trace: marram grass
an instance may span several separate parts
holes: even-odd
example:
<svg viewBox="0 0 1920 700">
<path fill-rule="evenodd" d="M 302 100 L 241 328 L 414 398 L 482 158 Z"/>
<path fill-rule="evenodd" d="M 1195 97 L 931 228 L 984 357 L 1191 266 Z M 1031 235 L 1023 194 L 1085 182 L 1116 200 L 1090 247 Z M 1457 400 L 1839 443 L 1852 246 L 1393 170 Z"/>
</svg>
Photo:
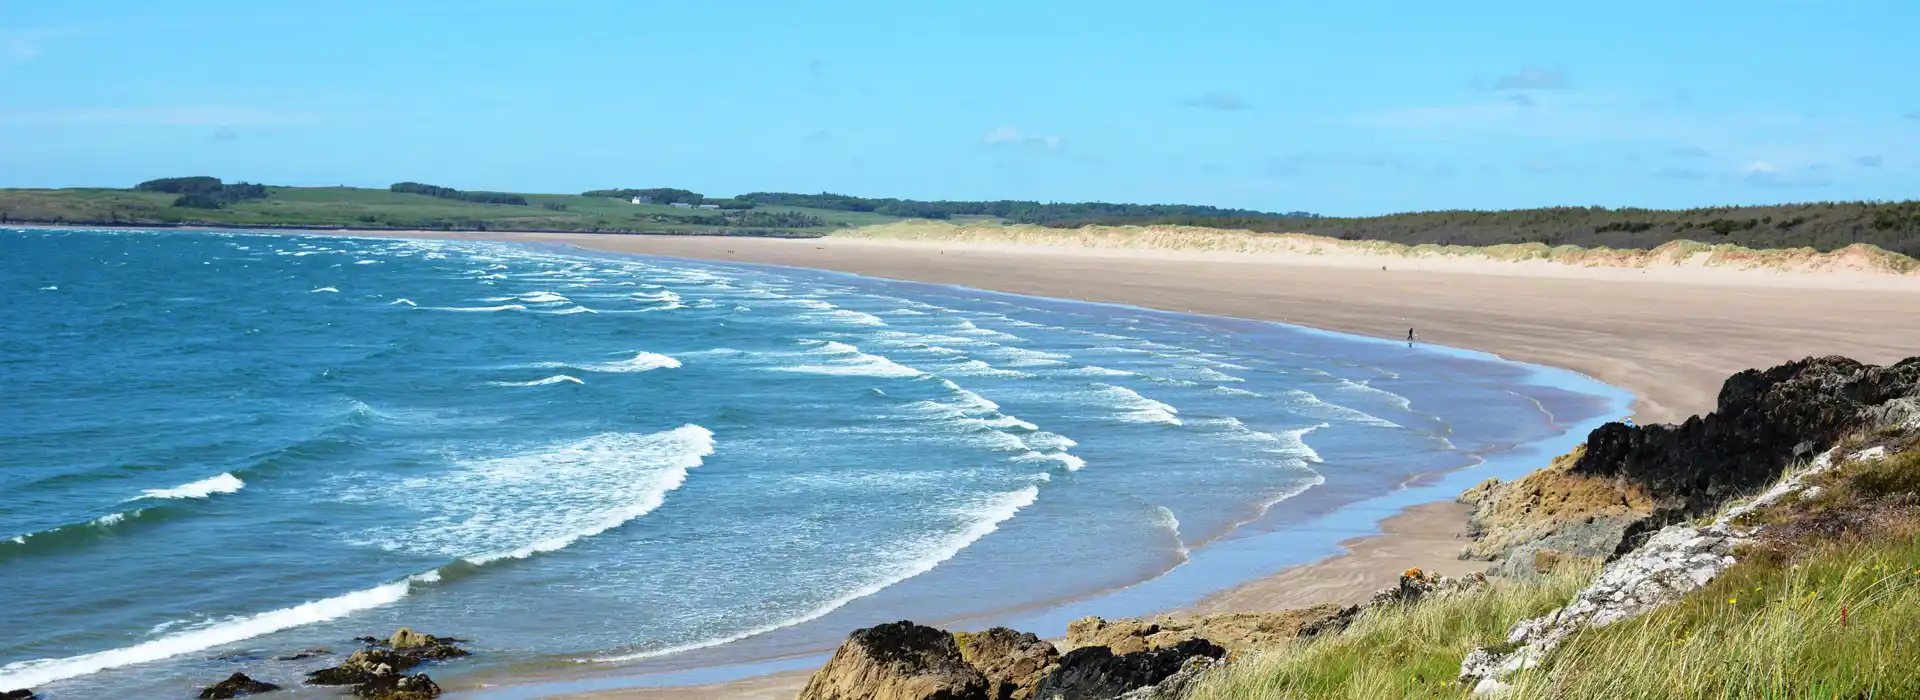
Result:
<svg viewBox="0 0 1920 700">
<path fill-rule="evenodd" d="M 1920 535 L 1910 528 L 1900 534 L 1825 543 L 1791 561 L 1757 552 L 1684 601 L 1639 618 L 1575 635 L 1539 668 L 1519 675 L 1507 697 L 1516 700 L 1716 699 L 1721 700 L 1824 698 L 1858 700 L 1920 697 Z M 1503 582 L 1480 592 L 1369 615 L 1343 634 L 1302 642 L 1234 664 L 1195 690 L 1190 700 L 1468 698 L 1472 691 L 1453 680 L 1461 659 L 1476 646 L 1500 644 L 1510 624 L 1560 606 L 1592 576 L 1590 571 L 1530 583 Z"/>
</svg>

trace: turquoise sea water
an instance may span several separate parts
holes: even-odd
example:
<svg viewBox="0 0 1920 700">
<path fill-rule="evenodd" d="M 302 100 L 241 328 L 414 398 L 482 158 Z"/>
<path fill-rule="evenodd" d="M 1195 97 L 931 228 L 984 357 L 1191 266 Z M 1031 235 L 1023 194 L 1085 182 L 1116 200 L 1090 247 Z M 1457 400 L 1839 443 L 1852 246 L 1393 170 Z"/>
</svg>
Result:
<svg viewBox="0 0 1920 700">
<path fill-rule="evenodd" d="M 0 688 L 35 686 L 47 698 L 123 697 L 134 689 L 177 695 L 239 670 L 283 684 L 353 648 L 348 639 L 405 625 L 474 640 L 475 660 L 434 670 L 436 677 L 494 677 L 504 669 L 686 668 L 817 652 L 854 627 L 886 619 L 985 620 L 1158 591 L 1149 606 L 1231 585 L 1244 569 L 1208 563 L 1265 535 L 1261 551 L 1316 552 L 1331 545 L 1324 527 L 1289 540 L 1286 533 L 1454 469 L 1464 476 L 1620 413 L 1623 397 L 1601 384 L 1487 358 L 1265 324 L 783 269 L 486 243 L 210 233 L 0 229 L 0 412 Z M 272 658 L 317 645 L 336 654 L 294 662 Z"/>
</svg>

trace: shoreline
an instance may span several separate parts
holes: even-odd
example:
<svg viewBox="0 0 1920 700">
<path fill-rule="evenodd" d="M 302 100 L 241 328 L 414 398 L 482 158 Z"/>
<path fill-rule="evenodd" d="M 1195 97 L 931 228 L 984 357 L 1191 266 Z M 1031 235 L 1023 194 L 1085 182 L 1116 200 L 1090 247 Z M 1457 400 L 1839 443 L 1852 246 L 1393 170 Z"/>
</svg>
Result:
<svg viewBox="0 0 1920 700">
<path fill-rule="evenodd" d="M 1426 342 L 1492 353 L 1503 358 L 1567 369 L 1633 392 L 1642 422 L 1667 421 L 1709 409 L 1721 379 L 1734 371 L 1813 354 L 1843 354 L 1881 363 L 1920 343 L 1920 329 L 1888 329 L 1885 321 L 1920 305 L 1920 295 L 1884 289 L 1780 285 L 1776 273 L 1716 271 L 1751 278 L 1692 283 L 1581 267 L 1506 275 L 1463 268 L 1374 270 L 1264 254 L 1235 257 L 1141 254 L 1037 248 L 933 246 L 826 239 L 679 238 L 617 234 L 544 234 L 305 231 L 266 230 L 269 234 L 442 238 L 560 244 L 605 251 L 816 269 L 1022 294 L 1268 321 L 1394 340 L 1412 323 Z M 1467 509 L 1447 501 L 1430 500 L 1369 520 L 1380 532 L 1339 541 L 1341 552 L 1215 593 L 1177 613 L 1283 608 L 1364 598 L 1414 565 L 1456 575 L 1488 565 L 1457 560 Z M 623 688 L 569 696 L 599 698 L 714 697 L 791 697 L 804 684 L 811 669 L 748 677 L 720 684 Z M 512 697 L 513 685 L 452 693 L 456 697 Z"/>
</svg>

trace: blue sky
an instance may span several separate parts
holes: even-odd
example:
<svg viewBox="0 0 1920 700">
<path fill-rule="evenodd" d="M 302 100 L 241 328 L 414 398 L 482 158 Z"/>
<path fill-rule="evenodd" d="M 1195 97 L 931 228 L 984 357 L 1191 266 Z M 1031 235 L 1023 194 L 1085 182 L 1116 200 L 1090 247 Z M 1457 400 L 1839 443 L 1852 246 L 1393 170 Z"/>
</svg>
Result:
<svg viewBox="0 0 1920 700">
<path fill-rule="evenodd" d="M 1671 207 L 1783 201 L 1916 198 L 1920 182 L 1920 1 L 1606 2 L 1568 11 L 1538 2 L 953 2 L 411 2 L 247 3 L 0 0 L 0 186 L 126 186 L 151 177 L 197 174 L 276 184 L 381 186 L 404 179 L 468 189 L 567 192 L 606 187 L 682 187 L 714 195 L 764 190 L 929 198 L 1179 202 L 1346 215 L 1429 209 L 1587 205 Z"/>
</svg>

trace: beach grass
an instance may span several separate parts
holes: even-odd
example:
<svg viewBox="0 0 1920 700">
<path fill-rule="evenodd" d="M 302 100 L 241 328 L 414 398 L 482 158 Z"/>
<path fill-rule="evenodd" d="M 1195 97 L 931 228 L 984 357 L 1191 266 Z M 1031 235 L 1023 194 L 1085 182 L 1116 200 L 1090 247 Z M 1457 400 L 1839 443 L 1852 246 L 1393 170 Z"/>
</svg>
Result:
<svg viewBox="0 0 1920 700">
<path fill-rule="evenodd" d="M 1104 250 L 1169 251 L 1200 253 L 1290 254 L 1317 255 L 1352 254 L 1403 259 L 1453 257 L 1508 262 L 1544 261 L 1584 267 L 1632 267 L 1679 266 L 1810 271 L 1851 270 L 1906 274 L 1920 273 L 1920 261 L 1867 244 L 1856 244 L 1825 253 L 1809 248 L 1758 250 L 1728 243 L 1712 244 L 1680 239 L 1646 250 L 1520 243 L 1479 246 L 1426 244 L 1411 245 L 1380 240 L 1349 240 L 1299 233 L 1267 233 L 1182 226 L 1086 226 L 1072 230 L 1031 225 L 1003 225 L 997 222 L 951 222 L 906 220 L 839 231 L 832 235 L 837 238 L 885 241 L 1027 246 Z"/>
<path fill-rule="evenodd" d="M 1739 562 L 1679 602 L 1637 618 L 1572 635 L 1539 665 L 1510 679 L 1512 686 L 1499 697 L 1515 700 L 1715 699 L 1886 698 L 1920 697 L 1920 522 L 1913 517 L 1914 500 L 1920 499 L 1920 442 L 1910 442 L 1884 459 L 1859 461 L 1815 478 L 1817 495 L 1772 505 L 1760 520 L 1787 535 L 1743 548 Z M 1532 581 L 1501 581 L 1483 590 L 1370 613 L 1343 633 L 1303 641 L 1225 668 L 1194 691 L 1188 700 L 1469 698 L 1473 689 L 1455 679 L 1461 659 L 1478 646 L 1501 648 L 1510 625 L 1561 606 L 1592 577 L 1589 572 L 1562 572 Z"/>
</svg>

